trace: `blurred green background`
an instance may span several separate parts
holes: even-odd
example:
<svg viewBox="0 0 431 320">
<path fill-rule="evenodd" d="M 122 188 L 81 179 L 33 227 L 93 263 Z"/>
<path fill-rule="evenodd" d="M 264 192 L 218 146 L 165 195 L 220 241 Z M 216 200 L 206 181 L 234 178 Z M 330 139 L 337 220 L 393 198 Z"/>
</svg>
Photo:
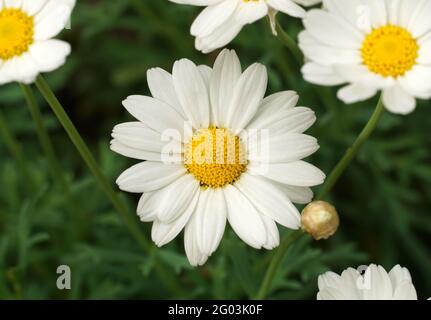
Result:
<svg viewBox="0 0 431 320">
<path fill-rule="evenodd" d="M 0 114 L 4 121 L 0 129 L 0 299 L 90 299 L 167 298 L 230 299 L 249 298 L 255 295 L 273 253 L 248 248 L 228 228 L 220 247 L 203 268 L 190 268 L 184 253 L 182 235 L 170 244 L 148 255 L 132 237 L 98 186 L 47 105 L 37 93 L 49 131 L 71 190 L 71 196 L 67 195 L 53 176 L 51 168 L 38 142 L 31 116 L 17 84 L 0 87 Z M 341 227 L 337 235 L 324 243 L 304 239 L 292 247 L 275 279 L 269 297 L 275 299 L 315 299 L 317 291 L 317 275 L 329 270 L 339 272 L 350 266 L 378 263 L 388 269 L 398 263 L 410 269 L 420 299 L 431 297 L 431 218 L 431 140 L 430 136 L 431 110 L 429 101 L 419 103 L 417 110 L 407 117 L 385 114 L 376 132 L 336 186 L 329 199 L 337 208 L 341 217 Z M 136 162 L 115 154 L 109 150 L 110 132 L 114 125 L 131 119 L 120 103 L 129 94 L 147 94 L 146 69 L 157 66 L 170 70 L 174 60 L 185 57 L 199 63 L 212 64 L 217 53 L 202 55 L 194 49 L 194 40 L 189 34 L 190 26 L 200 8 L 177 5 L 164 0 L 80 0 L 73 14 L 72 28 L 63 32 L 62 37 L 73 45 L 73 51 L 65 66 L 46 77 L 48 81 L 65 106 L 66 110 L 90 146 L 104 172 L 113 184 L 119 173 Z M 377 100 L 345 106 L 335 98 L 336 88 L 316 87 L 303 81 L 299 72 L 300 67 L 285 48 L 271 33 L 267 20 L 263 20 L 245 28 L 228 47 L 236 49 L 244 67 L 256 61 L 264 63 L 269 71 L 268 93 L 290 89 L 300 92 L 300 104 L 314 108 L 319 120 L 309 132 L 318 138 L 321 148 L 310 161 L 328 173 L 363 127 L 373 110 Z M 61 291 L 56 288 L 57 265 L 70 265 L 72 272 L 72 289 Z M 155 275 L 154 260 L 156 255 L 165 265 L 175 283 L 169 288 Z M 301 21 L 280 15 L 279 20 L 293 37 L 301 30 Z M 11 151 L 9 129 L 19 145 L 18 156 L 22 156 L 22 162 L 17 162 Z M 136 195 L 121 193 L 135 219 Z M 140 224 L 140 228 L 150 237 L 150 224 Z"/>
</svg>

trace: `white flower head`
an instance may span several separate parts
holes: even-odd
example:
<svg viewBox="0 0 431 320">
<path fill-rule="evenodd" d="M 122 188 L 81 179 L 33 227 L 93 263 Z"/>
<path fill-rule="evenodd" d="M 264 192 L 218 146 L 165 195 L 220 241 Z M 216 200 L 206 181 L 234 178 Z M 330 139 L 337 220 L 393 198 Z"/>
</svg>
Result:
<svg viewBox="0 0 431 320">
<path fill-rule="evenodd" d="M 192 265 L 202 265 L 217 248 L 222 238 L 227 221 L 242 240 L 252 247 L 271 249 L 279 245 L 279 233 L 276 223 L 291 229 L 298 229 L 300 225 L 300 214 L 292 202 L 309 203 L 313 195 L 310 187 L 321 184 L 325 177 L 319 169 L 301 160 L 318 150 L 316 138 L 303 134 L 316 120 L 314 112 L 307 107 L 295 107 L 299 96 L 293 91 L 280 92 L 264 98 L 267 85 L 267 72 L 263 65 L 256 63 L 242 72 L 240 62 L 234 51 L 224 50 L 218 57 L 213 68 L 206 66 L 198 66 L 186 59 L 176 61 L 171 74 L 159 68 L 149 70 L 147 74 L 148 83 L 152 96 L 130 96 L 122 104 L 139 121 L 120 124 L 113 129 L 111 149 L 125 156 L 146 161 L 138 164 L 125 171 L 116 181 L 121 190 L 143 194 L 138 205 L 137 212 L 142 222 L 153 222 L 152 239 L 160 247 L 173 240 L 184 228 L 184 241 L 186 253 Z"/>
<path fill-rule="evenodd" d="M 383 91 L 383 103 L 390 112 L 401 114 L 408 114 L 416 108 L 416 98 L 430 99 L 431 92 L 431 0 L 388 0 L 384 1 L 366 0 L 324 0 L 324 9 L 310 10 L 304 20 L 305 30 L 299 36 L 300 46 L 309 62 L 302 69 L 304 77 L 307 81 L 322 85 L 335 85 L 348 84 L 338 91 L 338 97 L 346 103 L 353 103 L 371 98 L 379 91 Z"/>
<path fill-rule="evenodd" d="M 75 0 L 0 0 L 0 85 L 5 83 L 17 81 L 25 84 L 32 83 L 40 72 L 49 72 L 54 70 L 64 64 L 66 58 L 70 52 L 70 45 L 63 41 L 52 39 L 65 27 L 69 20 L 71 12 L 75 4 Z"/>
<path fill-rule="evenodd" d="M 299 5 L 313 5 L 322 1 L 320 0 L 168 0 L 176 3 L 200 6 L 206 6 L 191 26 L 191 34 L 196 37 L 195 45 L 197 49 L 204 53 L 208 53 L 218 48 L 224 47 L 236 37 L 245 25 L 253 23 L 269 14 L 272 20 L 274 17 L 274 12 L 279 11 L 294 17 L 304 18 L 305 14 L 305 10 Z"/>
<path fill-rule="evenodd" d="M 319 276 L 318 281 L 319 291 L 317 295 L 317 300 L 417 300 L 417 294 L 408 270 L 396 264 L 388 274 L 382 266 L 372 265 L 357 269 L 348 268 L 339 275 L 333 272 L 328 272 Z"/>
</svg>

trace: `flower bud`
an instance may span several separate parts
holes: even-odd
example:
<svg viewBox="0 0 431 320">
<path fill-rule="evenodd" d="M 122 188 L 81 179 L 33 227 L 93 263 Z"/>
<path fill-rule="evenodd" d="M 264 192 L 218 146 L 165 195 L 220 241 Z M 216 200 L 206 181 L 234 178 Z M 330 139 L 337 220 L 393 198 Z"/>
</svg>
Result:
<svg viewBox="0 0 431 320">
<path fill-rule="evenodd" d="M 337 231 L 339 224 L 339 217 L 337 212 L 335 208 L 330 204 L 326 202 L 322 201 L 313 201 L 306 206 L 302 212 L 301 221 L 303 230 L 310 234 L 315 240 L 327 239 L 333 235 Z"/>
</svg>

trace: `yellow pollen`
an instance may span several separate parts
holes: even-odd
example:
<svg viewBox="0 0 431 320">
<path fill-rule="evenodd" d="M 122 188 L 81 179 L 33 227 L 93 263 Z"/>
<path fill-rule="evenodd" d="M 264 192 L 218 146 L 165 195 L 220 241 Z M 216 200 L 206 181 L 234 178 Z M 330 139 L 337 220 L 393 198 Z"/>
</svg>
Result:
<svg viewBox="0 0 431 320">
<path fill-rule="evenodd" d="M 4 9 L 0 11 L 0 59 L 7 60 L 20 55 L 28 51 L 29 47 L 33 42 L 34 28 L 33 17 L 29 16 L 21 10 L 17 9 Z"/>
<path fill-rule="evenodd" d="M 184 156 L 184 161 L 186 169 L 199 181 L 202 187 L 219 188 L 237 181 L 241 175 L 247 169 L 247 162 L 245 153 L 240 138 L 227 129 L 221 128 L 211 127 L 207 129 L 201 129 L 195 132 L 190 142 L 185 145 Z"/>
<path fill-rule="evenodd" d="M 363 62 L 369 70 L 385 77 L 396 77 L 404 75 L 408 71 L 415 65 L 418 54 L 419 47 L 415 38 L 404 28 L 392 25 L 388 25 L 374 30 L 368 34 L 362 46 L 361 50 Z"/>
</svg>

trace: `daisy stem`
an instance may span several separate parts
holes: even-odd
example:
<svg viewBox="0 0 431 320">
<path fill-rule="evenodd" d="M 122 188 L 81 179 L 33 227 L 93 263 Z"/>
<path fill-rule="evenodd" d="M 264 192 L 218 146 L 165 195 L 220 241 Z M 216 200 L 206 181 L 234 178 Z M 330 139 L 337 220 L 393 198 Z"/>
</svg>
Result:
<svg viewBox="0 0 431 320">
<path fill-rule="evenodd" d="M 298 230 L 291 232 L 288 236 L 284 238 L 279 247 L 272 257 L 270 264 L 265 274 L 264 278 L 257 295 L 256 294 L 255 300 L 260 300 L 265 299 L 271 287 L 273 279 L 275 276 L 278 269 L 284 258 L 286 253 L 293 243 L 304 234 L 302 230 Z"/>
<path fill-rule="evenodd" d="M 28 191 L 34 190 L 33 181 L 32 177 L 28 168 L 27 163 L 23 155 L 21 147 L 19 143 L 13 133 L 11 129 L 9 128 L 7 119 L 5 118 L 3 113 L 0 110 L 0 134 L 5 144 L 9 151 L 15 159 L 16 162 L 19 167 L 21 172 L 28 181 L 27 185 L 29 190 Z"/>
<path fill-rule="evenodd" d="M 372 115 L 364 128 L 351 147 L 347 149 L 344 155 L 330 174 L 326 180 L 323 186 L 317 196 L 315 200 L 320 200 L 326 197 L 329 192 L 330 192 L 341 176 L 358 153 L 363 145 L 368 139 L 375 129 L 380 119 L 384 112 L 384 107 L 382 97 L 380 97 L 378 102 Z"/>
<path fill-rule="evenodd" d="M 277 37 L 290 51 L 299 64 L 302 65 L 303 63 L 304 58 L 302 52 L 298 46 L 295 40 L 285 31 L 284 30 L 279 22 L 280 21 L 276 21 L 276 26 L 275 26 L 277 34 Z"/>
<path fill-rule="evenodd" d="M 83 159 L 89 168 L 101 188 L 106 194 L 120 216 L 133 236 L 144 249 L 151 254 L 154 252 L 155 247 L 151 244 L 130 215 L 127 208 L 118 196 L 100 169 L 94 157 L 57 98 L 50 88 L 48 84 L 40 74 L 36 80 L 36 85 L 38 89 L 51 108 L 62 125 Z M 166 286 L 178 295 L 182 295 L 182 288 L 177 284 L 177 280 L 171 272 L 167 271 L 163 265 L 159 261 L 156 254 L 155 269 L 158 274 L 160 279 L 164 282 Z"/>
<path fill-rule="evenodd" d="M 84 216 L 82 211 L 72 197 L 70 188 L 59 161 L 56 155 L 54 147 L 48 132 L 44 124 L 43 117 L 37 101 L 34 95 L 32 88 L 28 85 L 20 84 L 20 86 L 34 122 L 39 141 L 49 163 L 54 182 L 58 182 L 65 195 L 67 200 L 66 202 L 67 208 L 71 214 L 77 217 L 77 230 L 80 230 L 83 223 Z"/>
</svg>

